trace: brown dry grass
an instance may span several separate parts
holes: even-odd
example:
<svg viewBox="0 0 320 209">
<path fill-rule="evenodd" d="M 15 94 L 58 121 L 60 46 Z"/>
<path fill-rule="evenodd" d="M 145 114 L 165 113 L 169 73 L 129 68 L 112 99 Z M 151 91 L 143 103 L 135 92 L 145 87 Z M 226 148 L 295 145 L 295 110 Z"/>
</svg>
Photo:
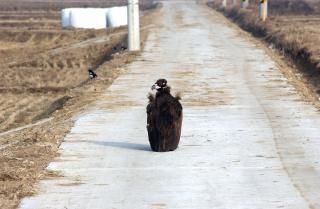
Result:
<svg viewBox="0 0 320 209">
<path fill-rule="evenodd" d="M 87 81 L 87 68 L 90 66 L 96 67 L 105 59 L 107 55 L 111 54 L 116 43 L 121 42 L 125 37 L 124 29 L 102 31 L 98 32 L 92 37 L 91 31 L 79 31 L 80 34 L 83 33 L 84 39 L 77 42 L 73 41 L 68 42 L 76 33 L 66 37 L 65 39 L 61 38 L 61 34 L 57 33 L 56 37 L 44 34 L 40 38 L 36 32 L 26 41 L 20 46 L 14 40 L 7 44 L 3 40 L 2 51 L 2 60 L 0 74 L 0 92 L 2 95 L 0 99 L 0 105 L 2 108 L 1 114 L 4 118 L 0 123 L 0 131 L 2 131 L 29 123 L 34 117 L 44 111 L 46 107 L 55 100 L 67 93 L 67 91 L 78 86 Z M 94 43 L 97 38 L 99 40 L 107 37 L 111 39 L 98 44 Z M 110 36 L 122 32 L 118 35 Z M 16 33 L 18 37 L 21 34 Z M 14 101 L 14 105 L 10 104 Z M 16 37 L 11 38 L 16 40 Z"/>
<path fill-rule="evenodd" d="M 320 30 L 320 2 L 313 0 L 306 1 L 296 0 L 272 0 L 269 5 L 269 17 L 266 22 L 260 21 L 258 17 L 257 1 L 251 1 L 251 6 L 246 9 L 240 9 L 238 4 L 236 6 L 229 4 L 227 9 L 221 9 L 219 1 L 208 3 L 208 5 L 222 12 L 226 16 L 236 22 L 240 27 L 267 42 L 271 48 L 277 49 L 279 53 L 287 58 L 290 62 L 294 63 L 299 70 L 303 73 L 307 82 L 312 84 L 314 93 L 319 92 L 320 86 Z"/>
<path fill-rule="evenodd" d="M 30 123 L 36 116 L 40 114 L 53 102 L 66 94 L 68 90 L 75 88 L 87 81 L 87 70 L 89 66 L 96 67 L 108 59 L 110 54 L 120 49 L 114 49 L 114 43 L 120 43 L 125 37 L 125 27 L 112 29 L 103 30 L 60 29 L 60 13 L 52 3 L 62 6 L 68 6 L 70 1 L 63 1 L 63 4 L 53 1 L 45 1 L 41 3 L 37 10 L 27 10 L 35 6 L 39 6 L 39 2 L 35 1 L 19 1 L 21 4 L 14 4 L 14 1 L 11 2 L 0 0 L 0 21 L 0 94 L 5 93 L 0 99 L 0 107 L 2 107 L 0 122 L 0 132 L 23 125 Z M 96 1 L 103 6 L 112 6 L 124 4 L 120 1 Z M 11 5 L 21 5 L 23 10 L 15 11 L 4 11 L 4 9 Z M 150 8 L 153 1 L 147 0 L 141 1 L 141 8 Z M 15 101 L 15 98 L 24 98 L 16 103 L 18 104 L 8 107 L 7 100 Z M 82 6 L 86 1 L 70 2 L 78 6 Z M 88 6 L 96 6 L 94 1 L 90 5 Z M 27 102 L 29 106 L 22 106 Z"/>
<path fill-rule="evenodd" d="M 125 72 L 124 66 L 134 60 L 136 54 L 131 54 L 119 51 L 126 38 L 125 27 L 113 30 L 100 30 L 96 31 L 88 30 L 62 30 L 51 29 L 47 32 L 40 29 L 28 31 L 21 30 L 18 26 L 9 31 L 9 35 L 0 33 L 0 38 L 6 45 L 0 45 L 3 52 L 0 66 L 0 85 L 0 130 L 7 130 L 16 127 L 23 127 L 20 131 L 7 132 L 7 134 L 0 133 L 0 209 L 12 209 L 17 207 L 21 198 L 35 193 L 34 185 L 37 180 L 57 175 L 44 170 L 57 154 L 58 148 L 64 137 L 69 131 L 72 125 L 72 117 L 83 110 L 100 96 L 116 77 Z M 149 26 L 157 13 L 158 9 L 146 11 L 140 23 L 144 26 Z M 94 80 L 88 80 L 86 70 L 89 65 L 97 67 L 98 78 Z M 32 121 L 50 116 L 51 120 L 37 121 L 41 123 L 29 126 Z M 96 44 L 96 39 L 111 38 L 102 44 Z M 147 28 L 142 31 L 142 40 L 146 40 L 147 34 Z M 64 72 L 64 76 L 56 75 Z"/>
</svg>

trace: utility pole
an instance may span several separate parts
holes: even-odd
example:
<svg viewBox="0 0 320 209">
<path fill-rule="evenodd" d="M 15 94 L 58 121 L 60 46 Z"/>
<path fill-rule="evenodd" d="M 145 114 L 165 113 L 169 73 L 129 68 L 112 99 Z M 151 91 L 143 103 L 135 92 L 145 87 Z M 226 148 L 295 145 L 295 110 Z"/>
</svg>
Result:
<svg viewBox="0 0 320 209">
<path fill-rule="evenodd" d="M 222 6 L 221 4 L 222 8 L 226 8 L 227 6 L 227 0 L 222 0 Z"/>
<path fill-rule="evenodd" d="M 129 51 L 139 51 L 140 49 L 140 32 L 139 13 L 139 0 L 128 0 L 128 47 Z"/>
<path fill-rule="evenodd" d="M 259 9 L 259 15 L 261 20 L 264 21 L 267 19 L 268 13 L 268 0 L 260 0 Z"/>
<path fill-rule="evenodd" d="M 241 8 L 247 8 L 249 5 L 249 0 L 241 0 Z"/>
</svg>

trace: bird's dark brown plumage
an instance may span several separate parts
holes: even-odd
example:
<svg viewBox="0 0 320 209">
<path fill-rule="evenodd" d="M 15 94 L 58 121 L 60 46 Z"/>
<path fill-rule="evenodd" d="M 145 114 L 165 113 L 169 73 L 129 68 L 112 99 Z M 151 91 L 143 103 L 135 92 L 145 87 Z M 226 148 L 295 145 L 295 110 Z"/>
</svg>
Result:
<svg viewBox="0 0 320 209">
<path fill-rule="evenodd" d="M 147 106 L 147 127 L 150 145 L 152 150 L 159 152 L 174 151 L 178 146 L 180 139 L 183 114 L 182 111 L 182 106 L 179 101 L 180 97 L 173 97 L 170 93 L 170 88 L 171 87 L 167 86 L 167 81 L 164 79 L 159 79 L 152 87 L 157 89 L 156 95 L 149 94 L 149 103 Z"/>
</svg>

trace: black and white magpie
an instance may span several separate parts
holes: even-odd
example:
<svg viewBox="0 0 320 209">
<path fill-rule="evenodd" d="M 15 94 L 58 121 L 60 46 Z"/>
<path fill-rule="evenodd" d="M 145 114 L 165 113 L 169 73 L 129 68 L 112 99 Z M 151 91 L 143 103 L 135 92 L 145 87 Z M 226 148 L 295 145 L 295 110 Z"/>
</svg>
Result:
<svg viewBox="0 0 320 209">
<path fill-rule="evenodd" d="M 97 75 L 92 68 L 89 68 L 88 70 L 89 78 L 92 79 L 96 78 L 97 76 Z"/>
</svg>

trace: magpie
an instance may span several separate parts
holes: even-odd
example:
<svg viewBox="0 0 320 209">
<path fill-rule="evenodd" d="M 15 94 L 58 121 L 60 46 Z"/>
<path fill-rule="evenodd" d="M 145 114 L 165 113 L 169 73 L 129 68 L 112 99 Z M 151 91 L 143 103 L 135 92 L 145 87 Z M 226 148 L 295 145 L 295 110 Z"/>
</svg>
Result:
<svg viewBox="0 0 320 209">
<path fill-rule="evenodd" d="M 88 69 L 89 79 L 93 79 L 97 77 L 97 75 L 92 68 L 90 68 Z"/>
</svg>

